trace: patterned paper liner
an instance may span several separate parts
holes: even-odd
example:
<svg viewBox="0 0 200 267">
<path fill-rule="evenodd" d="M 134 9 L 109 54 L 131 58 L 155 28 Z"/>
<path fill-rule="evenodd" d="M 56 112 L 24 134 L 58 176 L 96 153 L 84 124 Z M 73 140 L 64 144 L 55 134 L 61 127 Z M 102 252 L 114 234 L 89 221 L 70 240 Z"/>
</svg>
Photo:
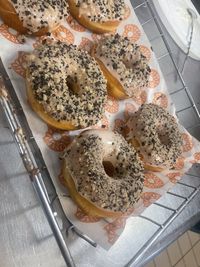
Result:
<svg viewBox="0 0 200 267">
<path fill-rule="evenodd" d="M 114 220 L 102 219 L 85 215 L 72 201 L 67 195 L 66 189 L 62 187 L 58 181 L 58 177 L 60 170 L 60 164 L 57 152 L 62 152 L 72 139 L 74 135 L 77 135 L 80 131 L 69 132 L 57 131 L 44 124 L 32 111 L 27 103 L 26 98 L 24 81 L 25 73 L 25 56 L 26 52 L 31 50 L 41 44 L 44 37 L 33 39 L 27 37 L 26 44 L 20 44 L 19 34 L 14 31 L 1 22 L 0 25 L 0 33 L 1 49 L 0 54 L 2 58 L 23 108 L 31 129 L 41 151 L 49 171 L 54 183 L 62 205 L 67 217 L 81 230 L 103 247 L 107 249 L 111 247 L 122 233 L 126 220 L 128 216 L 135 216 L 139 214 L 152 203 L 157 200 L 177 182 L 186 171 L 190 168 L 192 164 L 200 162 L 200 145 L 184 128 L 180 126 L 184 142 L 182 155 L 178 160 L 175 166 L 174 170 L 167 170 L 160 173 L 147 172 L 145 176 L 144 191 L 139 202 L 135 205 L 134 209 L 130 210 L 122 217 Z M 129 0 L 126 0 L 127 8 L 125 21 L 123 21 L 117 31 L 120 35 L 127 36 L 131 41 L 139 43 L 142 52 L 147 58 L 151 67 L 151 75 L 148 88 L 143 90 L 137 99 L 130 99 L 123 101 L 118 101 L 111 97 L 108 98 L 105 115 L 100 123 L 92 128 L 99 128 L 103 125 L 106 128 L 112 129 L 120 132 L 130 114 L 136 111 L 141 104 L 152 102 L 168 110 L 171 114 L 175 115 L 175 109 L 167 91 L 166 85 L 154 54 L 144 32 L 137 19 Z M 60 26 L 53 34 L 53 38 L 69 44 L 75 44 L 82 48 L 89 51 L 94 41 L 98 41 L 102 35 L 93 34 L 89 32 L 75 21 L 70 15 L 65 24 Z"/>
</svg>

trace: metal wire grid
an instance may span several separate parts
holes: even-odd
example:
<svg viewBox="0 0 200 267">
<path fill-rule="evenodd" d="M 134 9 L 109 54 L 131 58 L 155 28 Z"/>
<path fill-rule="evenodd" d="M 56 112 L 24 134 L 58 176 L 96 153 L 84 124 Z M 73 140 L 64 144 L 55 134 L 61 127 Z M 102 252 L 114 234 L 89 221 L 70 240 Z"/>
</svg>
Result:
<svg viewBox="0 0 200 267">
<path fill-rule="evenodd" d="M 31 179 L 33 185 L 38 195 L 45 213 L 64 258 L 67 266 L 75 266 L 72 258 L 66 243 L 66 233 L 71 229 L 79 236 L 95 246 L 95 243 L 73 226 L 67 219 L 57 198 L 57 196 L 44 162 L 40 152 L 28 126 L 22 109 L 7 75 L 0 61 L 0 67 L 3 80 L 0 76 L 0 100 L 15 140 L 25 167 Z M 200 189 L 200 183 L 197 187 L 181 181 L 177 183 L 191 191 L 187 196 L 175 193 L 171 191 L 166 194 L 176 197 L 176 198 L 182 201 L 178 207 L 174 208 L 158 202 L 151 204 L 161 208 L 165 211 L 170 211 L 170 215 L 164 222 L 160 223 L 144 213 L 139 217 L 158 227 L 157 231 L 152 236 L 138 252 L 134 256 L 128 263 L 127 266 L 137 266 L 143 256 L 155 241 L 181 212 L 186 206 L 196 195 Z M 177 115 L 189 108 L 193 108 L 199 120 L 199 123 L 191 127 L 195 127 L 200 125 L 200 115 L 189 90 L 188 89 L 178 68 L 174 59 L 169 45 L 164 35 L 162 28 L 155 12 L 154 11 L 151 1 L 145 0 L 134 7 L 136 14 L 140 7 L 146 7 L 151 15 L 151 18 L 142 23 L 142 27 L 153 21 L 159 31 L 159 35 L 151 40 L 150 41 L 156 40 L 156 38 L 162 38 L 168 52 L 158 58 L 158 61 L 162 60 L 164 57 L 169 56 L 176 70 L 178 78 L 180 79 L 182 85 L 183 86 L 170 94 L 172 95 L 184 90 L 186 93 L 190 102 L 190 106 L 178 111 Z M 62 220 L 62 225 L 59 225 L 56 219 L 57 214 Z M 9 96 L 6 89 L 9 89 Z M 57 208 L 53 208 L 55 203 Z"/>
<path fill-rule="evenodd" d="M 188 196 L 185 196 L 180 193 L 178 194 L 170 191 L 166 193 L 175 197 L 182 200 L 180 205 L 175 208 L 162 204 L 157 201 L 151 205 L 154 206 L 161 207 L 167 211 L 171 211 L 169 217 L 163 223 L 159 223 L 154 219 L 151 218 L 151 216 L 140 215 L 139 217 L 150 222 L 151 223 L 158 226 L 157 230 L 154 234 L 138 252 L 134 256 L 128 263 L 127 266 L 137 266 L 141 259 L 151 246 L 156 240 L 166 229 L 172 222 L 181 212 L 186 206 L 197 194 L 200 190 L 200 182 L 198 186 L 191 185 L 182 181 L 177 182 L 177 184 L 182 186 L 186 189 L 190 189 L 191 191 Z M 150 42 L 154 41 L 159 38 L 162 38 L 163 41 L 167 50 L 167 52 L 156 59 L 159 61 L 168 56 L 169 56 L 172 62 L 177 74 L 178 79 L 181 81 L 182 86 L 169 95 L 174 95 L 182 91 L 185 91 L 190 102 L 189 106 L 178 111 L 176 113 L 178 117 L 183 112 L 188 109 L 192 108 L 197 116 L 199 121 L 199 123 L 186 128 L 189 132 L 191 128 L 200 126 L 200 113 L 188 88 L 186 85 L 182 75 L 174 59 L 173 54 L 163 31 L 159 18 L 158 18 L 153 6 L 152 1 L 145 0 L 139 4 L 134 7 L 135 12 L 137 15 L 137 9 L 143 7 L 147 8 L 151 16 L 149 19 L 142 23 L 143 28 L 147 24 L 153 21 L 159 31 L 159 35 L 150 40 Z M 188 52 L 184 61 L 184 65 L 185 65 L 189 52 Z M 188 173 L 187 175 L 197 177 L 197 176 Z M 155 214 L 158 216 L 160 214 Z"/>
<path fill-rule="evenodd" d="M 51 202 L 46 188 L 43 182 L 42 175 L 40 170 L 37 164 L 33 153 L 30 148 L 30 144 L 27 141 L 27 139 L 32 139 L 32 136 L 28 137 L 24 130 L 22 128 L 20 121 L 17 114 L 19 110 L 14 105 L 8 94 L 8 88 L 12 90 L 12 86 L 7 75 L 1 71 L 0 78 L 0 101 L 4 111 L 10 127 L 12 133 L 21 157 L 23 161 L 25 167 L 30 177 L 32 183 L 37 193 L 40 200 L 46 216 L 59 246 L 62 254 L 66 262 L 67 266 L 75 266 L 72 258 L 60 229 L 54 215 L 54 211 L 51 207 Z M 1 68 L 2 71 L 2 65 Z"/>
</svg>

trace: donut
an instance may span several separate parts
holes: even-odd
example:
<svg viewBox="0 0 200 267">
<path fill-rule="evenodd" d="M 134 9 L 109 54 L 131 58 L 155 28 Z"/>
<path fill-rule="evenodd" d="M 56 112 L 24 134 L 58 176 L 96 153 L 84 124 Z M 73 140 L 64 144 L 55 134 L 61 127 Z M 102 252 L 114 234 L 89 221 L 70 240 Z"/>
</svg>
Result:
<svg viewBox="0 0 200 267">
<path fill-rule="evenodd" d="M 60 0 L 56 1 L 52 0 L 41 1 L 41 0 L 37 1 L 25 0 L 0 0 L 0 16 L 5 23 L 10 27 L 13 28 L 22 34 L 32 34 L 36 36 L 40 36 L 52 31 L 55 30 L 68 14 L 68 5 L 66 0 Z"/>
<path fill-rule="evenodd" d="M 174 117 L 161 107 L 151 103 L 149 104 L 145 104 L 140 107 L 138 111 L 133 114 L 127 121 L 127 126 L 130 130 L 127 134 L 126 138 L 137 150 L 141 156 L 144 163 L 146 169 L 154 171 L 161 171 L 165 169 L 171 168 L 175 165 L 176 161 L 182 152 L 182 148 L 183 142 L 181 133 L 180 133 L 178 125 Z"/>
<path fill-rule="evenodd" d="M 144 176 L 142 163 L 135 149 L 128 144 L 122 135 L 108 130 L 100 129 L 102 130 L 87 130 L 81 133 L 65 150 L 63 156 L 63 165 L 62 170 L 64 179 L 61 181 L 68 189 L 70 195 L 81 209 L 88 215 L 102 217 L 116 217 L 120 216 L 133 206 L 139 199 L 143 188 Z"/>
<path fill-rule="evenodd" d="M 68 0 L 69 10 L 72 16 L 82 25 L 86 28 L 93 32 L 98 33 L 114 32 L 120 23 L 120 21 L 124 19 L 126 8 L 124 0 L 107 1 L 102 0 L 96 1 L 86 0 L 88 1 L 82 0 Z"/>
<path fill-rule="evenodd" d="M 49 43 L 48 42 L 36 48 L 27 58 L 27 72 L 26 70 L 27 92 L 28 100 L 33 109 L 48 125 L 58 129 L 69 130 L 73 130 L 87 127 L 96 124 L 103 116 L 105 110 L 105 106 L 107 98 L 106 85 L 106 81 L 97 63 L 86 51 L 80 50 L 75 45 L 68 45 L 59 41 Z"/>
<path fill-rule="evenodd" d="M 127 37 L 123 37 L 118 34 L 114 34 L 116 35 L 106 36 L 100 40 L 97 44 L 93 46 L 92 52 L 91 52 L 99 64 L 107 80 L 107 86 L 108 94 L 118 99 L 123 99 L 132 97 L 136 98 L 142 90 L 140 89 L 147 87 L 151 70 L 148 64 L 146 57 L 141 53 L 140 48 L 137 44 L 131 42 Z"/>
</svg>

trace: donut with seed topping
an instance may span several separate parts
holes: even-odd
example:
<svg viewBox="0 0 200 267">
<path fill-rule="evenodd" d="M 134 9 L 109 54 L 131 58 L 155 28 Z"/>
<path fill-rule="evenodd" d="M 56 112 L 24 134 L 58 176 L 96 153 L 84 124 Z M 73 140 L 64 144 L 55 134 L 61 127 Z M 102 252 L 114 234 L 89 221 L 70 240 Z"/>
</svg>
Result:
<svg viewBox="0 0 200 267">
<path fill-rule="evenodd" d="M 14 29 L 22 34 L 32 34 L 36 36 L 40 36 L 53 31 L 56 29 L 68 14 L 68 5 L 67 0 L 48 0 L 44 1 L 38 0 L 40 1 L 24 0 L 0 0 L 0 16 L 6 24 L 10 27 Z"/>
<path fill-rule="evenodd" d="M 145 165 L 144 165 L 146 169 L 154 171 L 161 171 L 165 169 L 173 168 L 178 158 L 182 152 L 182 147 L 183 143 L 182 136 L 177 123 L 174 117 L 161 107 L 151 103 L 149 104 L 145 104 L 140 107 L 138 111 L 133 114 L 127 121 L 127 128 L 130 131 L 126 131 L 126 139 L 136 148 L 140 155 Z"/>
<path fill-rule="evenodd" d="M 106 81 L 96 61 L 86 51 L 80 50 L 75 45 L 68 45 L 59 41 L 55 42 L 48 42 L 36 48 L 27 58 L 27 92 L 28 100 L 34 111 L 49 125 L 55 128 L 66 130 L 72 130 L 89 127 L 96 124 L 103 116 L 105 110 L 105 106 L 107 98 L 106 85 Z"/>
<path fill-rule="evenodd" d="M 109 130 L 88 130 L 81 133 L 66 149 L 63 155 L 63 166 L 62 170 L 63 176 L 61 183 L 67 187 L 72 198 L 83 211 L 91 216 L 106 217 L 116 217 L 120 216 L 130 208 L 132 208 L 139 199 L 143 188 L 144 176 L 142 163 L 135 149 L 128 144 L 122 135 L 113 132 Z"/>
<path fill-rule="evenodd" d="M 100 40 L 97 44 L 93 46 L 91 53 L 95 58 L 99 64 L 107 80 L 107 86 L 108 94 L 118 99 L 123 99 L 132 97 L 136 99 L 140 94 L 142 89 L 148 86 L 149 78 L 151 71 L 147 60 L 145 56 L 141 53 L 140 48 L 136 43 L 132 43 L 127 37 L 123 37 L 118 34 L 114 34 L 116 35 L 106 36 Z"/>
<path fill-rule="evenodd" d="M 103 0 L 94 1 L 90 0 L 68 0 L 69 8 L 70 12 L 75 19 L 82 25 L 93 32 L 98 33 L 114 32 L 120 23 L 121 20 L 125 19 L 126 7 L 124 0 L 114 0 L 116 1 L 111 0 L 107 1 Z"/>
</svg>

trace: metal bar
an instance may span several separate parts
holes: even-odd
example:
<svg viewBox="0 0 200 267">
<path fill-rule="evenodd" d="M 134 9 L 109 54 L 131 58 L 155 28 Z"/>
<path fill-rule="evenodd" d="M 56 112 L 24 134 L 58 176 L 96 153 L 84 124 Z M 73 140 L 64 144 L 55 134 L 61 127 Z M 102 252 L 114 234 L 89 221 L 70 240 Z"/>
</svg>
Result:
<svg viewBox="0 0 200 267">
<path fill-rule="evenodd" d="M 143 215 L 139 215 L 138 217 L 149 221 L 154 224 L 160 227 L 161 229 L 163 226 L 163 225 L 150 218 Z"/>
<path fill-rule="evenodd" d="M 39 175 L 33 177 L 31 177 L 33 185 L 41 201 L 42 206 L 45 213 L 48 221 L 53 232 L 56 240 L 60 249 L 67 266 L 71 267 L 75 267 L 75 265 L 69 250 L 68 248 L 61 232 L 58 225 L 51 208 L 49 204 L 49 202 L 44 191 L 43 190 L 43 186 L 41 185 Z"/>
<path fill-rule="evenodd" d="M 184 128 L 189 131 L 187 132 L 190 132 L 190 130 L 200 127 L 200 123 L 190 126 Z"/>
<path fill-rule="evenodd" d="M 185 197 L 175 193 L 169 192 L 167 193 L 169 194 L 182 199 L 184 200 L 183 202 L 175 212 L 167 219 L 165 223 L 161 226 L 156 222 L 146 217 L 142 216 L 139 216 L 144 219 L 149 220 L 159 226 L 159 228 L 143 247 L 139 250 L 135 256 L 130 260 L 126 266 L 137 266 L 137 264 L 149 248 L 170 224 L 181 212 L 192 199 L 196 196 L 200 189 L 200 186 L 196 188 L 192 186 L 191 186 L 194 190 L 190 195 L 189 197 Z M 197 115 L 200 119 L 200 115 L 198 110 L 190 93 L 178 68 L 174 59 L 169 45 L 164 35 L 161 27 L 149 2 L 149 0 L 145 0 L 145 2 L 150 11 L 151 14 L 160 33 L 160 35 L 159 36 L 152 39 L 149 41 L 153 41 L 161 36 L 167 49 L 169 53 L 171 59 L 182 83 L 183 84 L 183 88 L 172 93 L 176 93 L 184 89 L 186 89 L 185 90 L 192 105 L 190 108 L 193 107 L 196 112 Z M 185 109 L 178 111 L 180 112 L 185 110 L 189 108 L 187 108 Z M 184 183 L 182 183 L 186 186 L 189 186 Z"/>
<path fill-rule="evenodd" d="M 44 192 L 49 203 L 51 203 L 51 201 L 48 194 L 46 187 L 42 178 L 42 176 L 39 176 L 41 186 L 42 186 Z"/>
<path fill-rule="evenodd" d="M 44 184 L 41 183 L 41 174 L 34 161 L 31 152 L 29 148 L 25 137 L 22 131 L 21 126 L 16 117 L 13 111 L 13 107 L 11 103 L 8 99 L 8 95 L 5 87 L 4 86 L 3 78 L 0 75 L 0 101 L 4 110 L 6 116 L 12 133 L 25 167 L 30 177 L 36 191 L 41 201 L 42 206 L 47 218 L 56 239 L 58 245 L 65 260 L 66 264 L 70 267 L 74 267 L 75 265 L 72 258 L 68 248 L 57 223 L 47 197 L 47 193 L 44 189 Z"/>
<path fill-rule="evenodd" d="M 173 95 L 183 90 L 185 90 L 185 86 L 175 91 L 170 93 L 170 95 Z"/>
<path fill-rule="evenodd" d="M 25 167 L 27 170 L 28 171 L 30 171 L 30 164 L 32 164 L 33 169 L 34 167 L 34 163 L 31 162 L 33 159 L 30 152 L 25 143 L 22 139 L 26 139 L 23 132 L 21 127 L 15 116 L 13 116 L 12 108 L 13 110 L 13 108 L 10 103 L 6 99 L 2 99 L 3 102 L 2 103 L 5 108 L 6 114 L 8 121 L 13 133 L 14 133 L 14 138 L 16 141 L 18 145 L 20 150 L 19 151 L 21 155 L 21 157 L 24 157 L 24 161 Z M 43 178 L 40 178 L 40 182 L 44 192 L 50 204 L 50 201 L 46 188 L 42 179 Z M 3 82 L 3 81 L 0 75 L 1 83 Z M 28 161 L 28 166 L 27 164 Z"/>
<path fill-rule="evenodd" d="M 147 242 L 136 254 L 126 265 L 128 267 L 137 267 L 137 265 L 140 260 L 143 256 L 148 250 L 151 246 L 156 240 L 165 230 L 173 221 L 181 212 L 192 199 L 196 196 L 200 189 L 200 185 L 190 196 L 185 202 L 185 203 L 181 205 L 173 215 L 162 225 L 161 226 L 156 232 Z M 144 219 L 147 219 L 145 216 Z"/>
<path fill-rule="evenodd" d="M 178 181 L 177 184 L 179 184 L 193 189 L 195 189 L 197 188 L 191 185 L 189 185 L 185 183 Z"/>
<path fill-rule="evenodd" d="M 181 82 L 184 86 L 187 94 L 190 101 L 194 106 L 193 106 L 196 112 L 198 117 L 200 118 L 200 113 L 197 108 L 195 104 L 194 105 L 194 100 L 191 94 L 186 85 L 182 75 L 174 59 L 172 54 L 171 49 L 163 33 L 162 28 L 159 23 L 157 17 L 156 17 L 152 7 L 151 8 L 151 3 L 150 5 L 149 0 L 145 0 L 145 2 L 147 6 L 148 7 L 151 14 L 154 19 L 156 25 L 159 31 L 162 36 L 162 38 L 167 49 L 169 53 L 171 59 L 179 77 L 181 81 Z"/>
<path fill-rule="evenodd" d="M 195 111 L 196 112 L 199 119 L 200 119 L 200 113 L 198 109 L 197 110 L 197 106 L 196 106 L 192 96 L 190 92 L 187 87 L 186 85 L 186 92 L 189 98 L 193 104 L 193 107 Z"/>
<path fill-rule="evenodd" d="M 161 34 L 151 39 L 148 40 L 151 42 L 152 42 L 158 39 L 159 38 L 161 38 L 165 35 Z"/>
<path fill-rule="evenodd" d="M 182 205 L 184 205 L 186 203 L 187 199 L 185 199 L 182 204 L 178 207 L 176 211 L 178 212 L 182 207 Z"/>
<path fill-rule="evenodd" d="M 169 55 L 169 53 L 166 53 L 164 54 L 159 57 L 157 57 L 157 59 L 158 61 Z"/>
<path fill-rule="evenodd" d="M 152 204 L 163 208 L 171 211 L 175 212 L 176 210 L 165 205 L 164 205 L 156 202 Z"/>
<path fill-rule="evenodd" d="M 77 235 L 86 241 L 94 247 L 97 247 L 97 243 L 90 239 L 89 237 L 82 233 L 82 231 L 81 231 L 73 225 L 68 229 L 68 233 L 67 231 L 68 234 L 69 230 L 71 230 L 77 234 L 75 235 Z"/>
<path fill-rule="evenodd" d="M 188 9 L 187 10 L 188 14 L 190 15 L 191 21 L 191 30 L 189 40 L 188 46 L 184 61 L 182 67 L 181 72 L 180 70 L 181 74 L 183 74 L 186 62 L 187 62 L 189 55 L 192 43 L 193 36 L 194 32 L 194 20 L 197 19 L 196 13 L 195 15 L 193 11 L 194 10 Z"/>
<path fill-rule="evenodd" d="M 153 17 L 151 18 L 146 21 L 142 23 L 141 22 L 141 26 L 144 26 L 145 25 L 154 19 Z"/>
<path fill-rule="evenodd" d="M 190 106 L 185 108 L 184 108 L 180 110 L 176 111 L 176 113 L 180 113 L 193 107 L 195 106 L 193 105 Z"/>
<path fill-rule="evenodd" d="M 198 123 L 198 124 L 187 127 L 186 128 L 187 130 L 195 128 L 200 127 L 200 123 Z"/>
<path fill-rule="evenodd" d="M 168 192 L 166 193 L 177 197 L 180 198 L 187 200 L 187 197 L 185 197 L 181 195 L 171 192 Z"/>
<path fill-rule="evenodd" d="M 144 2 L 140 4 L 135 7 L 134 6 L 134 10 L 135 10 L 142 6 L 145 6 L 145 2 Z"/>
<path fill-rule="evenodd" d="M 194 174 L 186 173 L 184 174 L 190 176 L 198 178 L 200 177 Z"/>
</svg>

